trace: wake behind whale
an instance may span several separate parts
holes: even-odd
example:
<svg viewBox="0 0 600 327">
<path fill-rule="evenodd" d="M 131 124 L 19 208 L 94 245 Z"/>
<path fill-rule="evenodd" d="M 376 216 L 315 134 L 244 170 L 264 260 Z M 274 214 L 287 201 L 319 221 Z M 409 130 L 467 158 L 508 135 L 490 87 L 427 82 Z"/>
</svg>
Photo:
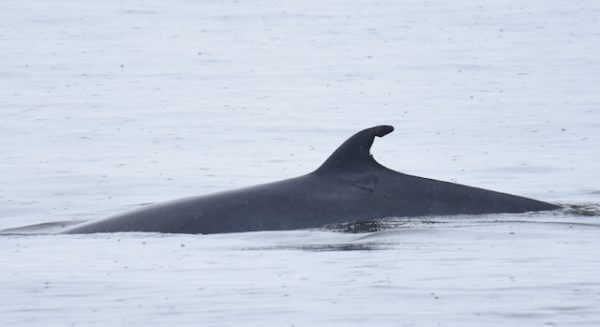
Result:
<svg viewBox="0 0 600 327">
<path fill-rule="evenodd" d="M 369 152 L 375 137 L 382 137 L 394 131 L 392 126 L 383 125 L 362 130 L 348 139 L 316 170 L 306 175 L 281 181 L 225 192 L 181 199 L 147 206 L 133 211 L 67 228 L 62 233 L 148 232 L 204 234 L 272 230 L 288 230 L 320 227 L 324 225 L 369 220 L 388 217 L 406 217 L 443 215 L 505 213 L 517 213 L 559 209 L 557 205 L 513 195 L 447 182 L 413 176 L 391 170 L 377 163 Z"/>
</svg>

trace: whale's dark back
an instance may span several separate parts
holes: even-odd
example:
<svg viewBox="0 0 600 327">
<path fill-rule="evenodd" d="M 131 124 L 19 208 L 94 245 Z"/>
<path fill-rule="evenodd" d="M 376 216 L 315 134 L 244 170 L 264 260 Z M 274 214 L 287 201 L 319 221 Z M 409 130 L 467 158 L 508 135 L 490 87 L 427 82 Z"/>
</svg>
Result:
<svg viewBox="0 0 600 327">
<path fill-rule="evenodd" d="M 555 205 L 518 196 L 472 187 L 403 174 L 384 167 L 375 161 L 369 153 L 375 136 L 383 136 L 394 130 L 391 126 L 377 126 L 359 132 L 345 142 L 314 172 L 297 178 L 221 193 L 178 200 L 144 207 L 138 210 L 76 226 L 63 231 L 69 233 L 125 232 L 202 233 L 216 233 L 270 230 L 282 230 L 319 227 L 328 224 L 391 217 L 438 215 L 505 213 L 515 213 L 558 209 Z"/>
</svg>

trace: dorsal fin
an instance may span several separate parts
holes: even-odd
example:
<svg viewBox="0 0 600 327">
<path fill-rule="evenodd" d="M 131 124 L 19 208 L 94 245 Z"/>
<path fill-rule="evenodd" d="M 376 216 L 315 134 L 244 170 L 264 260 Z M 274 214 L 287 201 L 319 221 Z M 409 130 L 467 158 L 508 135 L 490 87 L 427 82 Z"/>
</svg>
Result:
<svg viewBox="0 0 600 327">
<path fill-rule="evenodd" d="M 323 173 L 327 172 L 359 170 L 374 164 L 379 165 L 372 157 L 370 153 L 370 149 L 373 143 L 375 136 L 382 137 L 392 132 L 394 128 L 388 125 L 380 125 L 360 131 L 351 137 L 335 150 L 335 151 L 316 171 L 316 173 Z"/>
</svg>

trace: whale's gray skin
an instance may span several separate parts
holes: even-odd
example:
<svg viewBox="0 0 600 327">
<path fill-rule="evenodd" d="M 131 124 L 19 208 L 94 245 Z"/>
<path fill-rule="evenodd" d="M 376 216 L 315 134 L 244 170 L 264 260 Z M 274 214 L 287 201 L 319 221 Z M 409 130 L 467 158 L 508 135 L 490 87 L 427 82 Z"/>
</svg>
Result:
<svg viewBox="0 0 600 327">
<path fill-rule="evenodd" d="M 556 205 L 522 197 L 446 182 L 403 174 L 384 167 L 375 161 L 369 152 L 375 136 L 381 137 L 393 131 L 393 127 L 384 125 L 363 130 L 348 139 L 315 171 L 303 176 L 277 182 L 225 192 L 188 198 L 146 206 L 136 210 L 104 219 L 85 223 L 66 229 L 63 233 L 143 232 L 208 234 L 268 230 L 286 230 L 321 227 L 327 224 L 360 221 L 379 218 L 412 216 L 501 213 L 515 213 L 558 209 Z"/>
</svg>

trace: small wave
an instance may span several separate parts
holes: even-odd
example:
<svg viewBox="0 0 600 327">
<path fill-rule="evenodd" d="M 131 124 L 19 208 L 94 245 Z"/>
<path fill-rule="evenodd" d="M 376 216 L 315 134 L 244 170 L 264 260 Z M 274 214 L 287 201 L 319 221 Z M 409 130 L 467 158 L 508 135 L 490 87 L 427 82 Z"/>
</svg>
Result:
<svg viewBox="0 0 600 327">
<path fill-rule="evenodd" d="M 70 226 L 84 222 L 86 220 L 72 220 L 68 221 L 63 221 L 49 222 L 30 225 L 0 230 L 0 234 L 12 234 L 10 235 L 18 234 L 16 235 L 25 234 L 42 234 L 53 233 Z"/>
<path fill-rule="evenodd" d="M 349 233 L 370 233 L 394 229 L 409 228 L 418 225 L 423 225 L 442 224 L 446 222 L 434 220 L 430 217 L 407 217 L 403 218 L 389 218 L 354 222 L 346 223 L 332 224 L 324 226 L 325 229 L 336 232 Z"/>
<path fill-rule="evenodd" d="M 563 205 L 565 214 L 568 214 L 577 216 L 596 217 L 600 217 L 600 204 L 567 204 Z"/>
<path fill-rule="evenodd" d="M 558 224 L 595 227 L 600 227 L 600 221 L 595 221 L 583 220 L 582 217 L 600 217 L 600 204 L 561 204 L 562 210 L 519 213 L 506 213 L 475 215 L 459 215 L 437 216 L 409 217 L 393 217 L 355 222 L 334 224 L 323 226 L 329 231 L 345 233 L 372 233 L 391 230 L 402 229 L 407 229 L 417 227 L 421 228 L 427 226 L 431 227 L 442 224 L 453 224 L 457 226 L 488 223 L 496 224 L 525 223 L 548 224 Z"/>
</svg>

